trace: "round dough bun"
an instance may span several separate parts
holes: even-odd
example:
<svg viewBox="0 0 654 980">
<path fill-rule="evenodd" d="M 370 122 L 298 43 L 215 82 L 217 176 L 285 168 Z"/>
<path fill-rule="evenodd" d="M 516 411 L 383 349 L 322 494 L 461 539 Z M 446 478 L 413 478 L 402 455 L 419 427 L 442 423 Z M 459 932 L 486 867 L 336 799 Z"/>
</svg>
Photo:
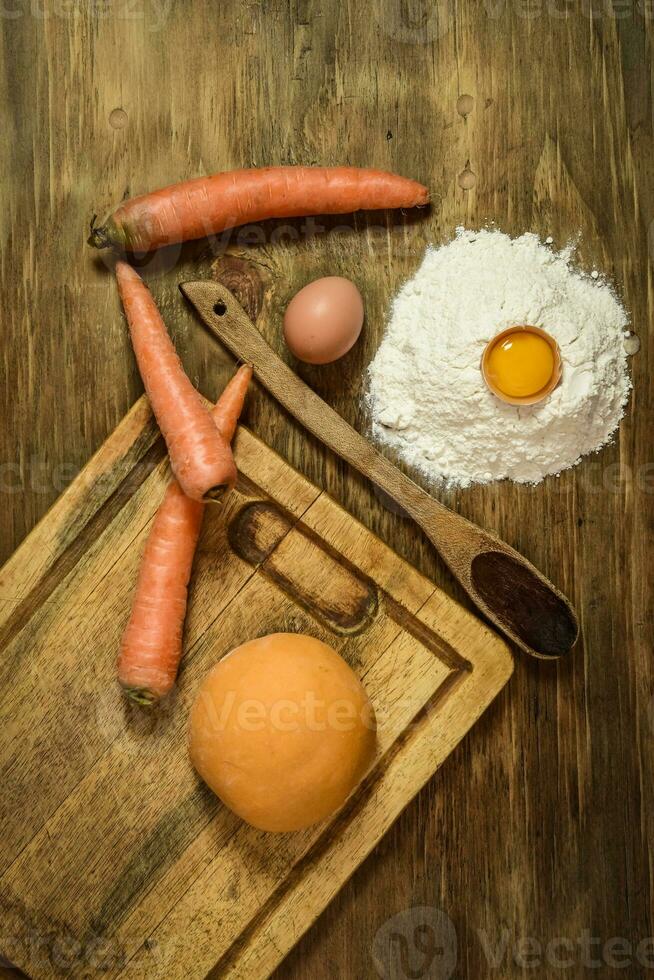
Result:
<svg viewBox="0 0 654 980">
<path fill-rule="evenodd" d="M 374 710 L 360 681 L 341 656 L 325 643 L 306 635 L 277 633 L 244 643 L 222 659 L 203 681 L 191 712 L 189 738 L 191 761 L 202 778 L 229 808 L 255 828 L 276 832 L 296 831 L 322 820 L 340 807 L 372 762 L 376 739 Z"/>
</svg>

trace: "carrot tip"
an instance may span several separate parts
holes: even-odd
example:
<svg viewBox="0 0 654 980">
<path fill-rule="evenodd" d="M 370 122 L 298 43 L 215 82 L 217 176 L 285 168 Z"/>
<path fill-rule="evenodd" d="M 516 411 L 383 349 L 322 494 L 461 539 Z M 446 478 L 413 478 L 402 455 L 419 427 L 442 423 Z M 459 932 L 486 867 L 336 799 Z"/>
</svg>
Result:
<svg viewBox="0 0 654 980">
<path fill-rule="evenodd" d="M 123 687 L 123 691 L 130 700 L 143 707 L 151 707 L 159 701 L 159 696 L 150 690 L 141 688 Z"/>
<path fill-rule="evenodd" d="M 98 249 L 112 248 L 114 243 L 112 241 L 107 230 L 103 225 L 98 227 L 92 227 L 91 232 L 87 240 L 87 244 Z"/>
<path fill-rule="evenodd" d="M 221 502 L 225 495 L 232 489 L 232 484 L 227 483 L 214 486 L 207 490 L 202 499 L 204 502 L 211 503 L 217 503 Z"/>
</svg>

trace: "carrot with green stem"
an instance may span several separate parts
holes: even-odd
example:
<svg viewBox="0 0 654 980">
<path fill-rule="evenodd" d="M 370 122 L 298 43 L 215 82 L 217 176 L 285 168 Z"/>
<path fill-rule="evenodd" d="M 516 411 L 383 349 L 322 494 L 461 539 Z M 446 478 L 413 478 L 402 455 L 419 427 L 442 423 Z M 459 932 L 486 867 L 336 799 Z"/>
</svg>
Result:
<svg viewBox="0 0 654 980">
<path fill-rule="evenodd" d="M 429 193 L 426 187 L 411 179 L 380 170 L 352 167 L 316 167 L 288 166 L 230 171 L 190 180 L 139 196 L 120 204 L 101 227 L 92 227 L 88 243 L 97 248 L 109 247 L 128 252 L 147 252 L 163 246 L 220 233 L 226 229 L 267 219 L 325 214 L 343 214 L 363 210 L 410 208 L 429 203 Z"/>
<path fill-rule="evenodd" d="M 190 576 L 204 511 L 203 503 L 185 496 L 178 482 L 172 480 L 156 515 L 145 546 L 129 621 L 122 637 L 118 665 L 119 682 L 129 697 L 141 705 L 153 704 L 170 692 L 174 684 L 182 654 L 182 642 Z M 212 421 L 229 447 L 233 437 L 252 375 L 252 367 L 244 364 L 229 382 L 211 413 Z"/>
<path fill-rule="evenodd" d="M 136 271 L 126 262 L 119 260 L 116 264 L 116 277 L 140 373 L 156 419 L 166 442 L 173 472 L 185 495 L 194 500 L 219 500 L 236 482 L 236 471 L 229 444 L 212 420 L 198 393 L 185 373 L 150 291 Z"/>
</svg>

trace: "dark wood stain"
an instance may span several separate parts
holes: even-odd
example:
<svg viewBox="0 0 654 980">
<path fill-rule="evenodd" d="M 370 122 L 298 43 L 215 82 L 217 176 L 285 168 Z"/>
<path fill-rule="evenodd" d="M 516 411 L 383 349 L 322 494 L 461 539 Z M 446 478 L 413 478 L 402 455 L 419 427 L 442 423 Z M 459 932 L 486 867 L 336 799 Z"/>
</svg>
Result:
<svg viewBox="0 0 654 980">
<path fill-rule="evenodd" d="M 158 879 L 175 861 L 198 834 L 213 818 L 222 804 L 204 785 L 198 783 L 197 788 L 171 810 L 163 815 L 152 830 L 130 857 L 129 864 L 120 876 L 116 879 L 101 905 L 90 919 L 88 934 L 81 938 L 82 945 L 88 944 L 93 937 L 102 936 L 107 932 L 114 932 L 136 905 L 145 892 L 151 889 Z"/>
</svg>

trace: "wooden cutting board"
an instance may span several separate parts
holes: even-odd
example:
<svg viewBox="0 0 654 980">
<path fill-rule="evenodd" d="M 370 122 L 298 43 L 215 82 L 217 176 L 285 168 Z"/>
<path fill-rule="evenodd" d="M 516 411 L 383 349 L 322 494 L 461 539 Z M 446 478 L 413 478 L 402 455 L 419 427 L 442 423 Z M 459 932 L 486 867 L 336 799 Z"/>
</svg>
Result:
<svg viewBox="0 0 654 980">
<path fill-rule="evenodd" d="M 35 978 L 104 976 L 157 977 L 266 977 L 306 930 L 508 680 L 513 658 L 503 641 L 420 574 L 244 428 L 236 438 L 239 484 L 224 508 L 208 507 L 194 571 L 183 668 L 171 702 L 150 714 L 127 704 L 116 686 L 114 664 L 144 541 L 169 475 L 163 442 L 142 398 L 0 573 L 0 763 L 2 770 L 0 857 L 0 953 Z M 361 677 L 376 709 L 379 729 L 375 766 L 338 815 L 316 828 L 290 835 L 267 835 L 242 824 L 200 783 L 188 761 L 185 744 L 188 711 L 203 675 L 225 652 L 246 639 L 275 631 L 305 631 L 335 646 Z"/>
</svg>

